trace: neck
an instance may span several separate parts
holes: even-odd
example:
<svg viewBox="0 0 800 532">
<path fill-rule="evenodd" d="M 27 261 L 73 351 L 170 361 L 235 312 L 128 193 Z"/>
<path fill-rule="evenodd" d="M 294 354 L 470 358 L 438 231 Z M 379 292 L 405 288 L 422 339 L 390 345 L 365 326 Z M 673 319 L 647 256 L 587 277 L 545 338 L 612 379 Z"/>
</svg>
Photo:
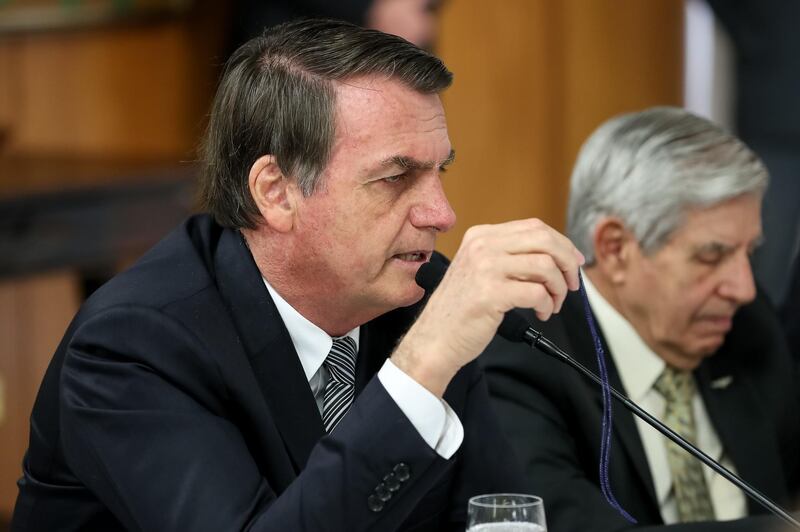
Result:
<svg viewBox="0 0 800 532">
<path fill-rule="evenodd" d="M 361 308 L 354 308 L 349 299 L 337 295 L 335 288 L 331 290 L 331 283 L 320 283 L 320 277 L 304 268 L 303 256 L 296 253 L 290 239 L 283 234 L 275 232 L 263 227 L 252 230 L 242 228 L 242 233 L 258 268 L 262 276 L 284 300 L 308 320 L 333 337 L 341 336 L 383 313 L 378 311 L 371 312 Z"/>
<path fill-rule="evenodd" d="M 619 298 L 613 284 L 603 273 L 597 266 L 583 267 L 583 273 L 591 282 L 595 288 L 609 304 L 630 322 L 633 323 L 626 314 L 619 301 Z"/>
</svg>

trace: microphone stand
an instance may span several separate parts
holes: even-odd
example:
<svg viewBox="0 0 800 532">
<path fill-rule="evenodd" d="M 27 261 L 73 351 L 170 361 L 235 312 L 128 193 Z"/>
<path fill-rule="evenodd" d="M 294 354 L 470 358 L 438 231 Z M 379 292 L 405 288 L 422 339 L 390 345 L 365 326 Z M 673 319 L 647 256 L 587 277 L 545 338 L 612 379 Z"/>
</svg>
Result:
<svg viewBox="0 0 800 532">
<path fill-rule="evenodd" d="M 753 487 L 678 434 L 651 415 L 621 393 L 609 385 L 610 394 L 619 401 L 631 412 L 716 472 L 738 487 L 754 500 L 795 528 L 800 530 L 800 523 L 787 512 Z M 544 353 L 568 365 L 597 383 L 603 386 L 602 380 L 590 370 L 577 361 L 546 338 L 539 332 L 530 327 L 524 332 L 525 342 L 538 349 Z"/>
</svg>

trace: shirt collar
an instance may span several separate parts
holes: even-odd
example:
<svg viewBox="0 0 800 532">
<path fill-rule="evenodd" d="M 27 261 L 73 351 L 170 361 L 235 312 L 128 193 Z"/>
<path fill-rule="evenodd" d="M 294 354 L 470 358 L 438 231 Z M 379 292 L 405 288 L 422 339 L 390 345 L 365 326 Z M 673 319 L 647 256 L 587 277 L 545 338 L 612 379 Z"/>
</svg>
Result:
<svg viewBox="0 0 800 532">
<path fill-rule="evenodd" d="M 263 279 L 269 293 L 288 331 L 303 368 L 307 381 L 310 381 L 319 370 L 332 348 L 333 338 L 320 328 L 302 315 L 280 296 L 267 280 Z M 357 351 L 359 346 L 360 328 L 356 327 L 345 335 L 351 337 L 355 342 Z"/>
<path fill-rule="evenodd" d="M 638 402 L 650 391 L 666 365 L 663 359 L 650 349 L 628 320 L 619 313 L 599 292 L 586 275 L 582 275 L 590 305 L 605 339 L 625 390 L 631 399 Z"/>
</svg>

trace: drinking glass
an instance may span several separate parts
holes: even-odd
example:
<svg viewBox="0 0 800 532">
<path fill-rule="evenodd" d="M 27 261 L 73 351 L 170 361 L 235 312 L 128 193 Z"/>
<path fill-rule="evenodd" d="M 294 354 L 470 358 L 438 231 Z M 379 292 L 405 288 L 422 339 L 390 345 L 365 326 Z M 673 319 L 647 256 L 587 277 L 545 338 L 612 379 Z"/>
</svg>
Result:
<svg viewBox="0 0 800 532">
<path fill-rule="evenodd" d="M 468 515 L 467 532 L 546 532 L 546 525 L 543 500 L 537 496 L 521 494 L 487 494 L 473 497 L 468 501 Z"/>
</svg>

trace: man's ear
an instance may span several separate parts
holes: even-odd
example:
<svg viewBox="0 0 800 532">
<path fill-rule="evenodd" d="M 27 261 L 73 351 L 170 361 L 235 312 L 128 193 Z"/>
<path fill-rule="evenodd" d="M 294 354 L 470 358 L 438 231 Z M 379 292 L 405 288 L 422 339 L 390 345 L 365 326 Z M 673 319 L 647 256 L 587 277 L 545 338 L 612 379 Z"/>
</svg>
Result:
<svg viewBox="0 0 800 532">
<path fill-rule="evenodd" d="M 291 230 L 294 224 L 295 208 L 295 198 L 296 186 L 287 178 L 283 174 L 277 163 L 276 158 L 272 155 L 264 155 L 255 161 L 250 170 L 248 183 L 251 195 L 266 224 L 273 229 L 279 232 L 287 232 Z"/>
<path fill-rule="evenodd" d="M 607 217 L 600 220 L 595 227 L 593 238 L 594 250 L 597 267 L 611 284 L 621 284 L 625 281 L 634 248 L 638 246 L 633 234 L 629 231 L 621 220 L 615 217 Z"/>
</svg>

